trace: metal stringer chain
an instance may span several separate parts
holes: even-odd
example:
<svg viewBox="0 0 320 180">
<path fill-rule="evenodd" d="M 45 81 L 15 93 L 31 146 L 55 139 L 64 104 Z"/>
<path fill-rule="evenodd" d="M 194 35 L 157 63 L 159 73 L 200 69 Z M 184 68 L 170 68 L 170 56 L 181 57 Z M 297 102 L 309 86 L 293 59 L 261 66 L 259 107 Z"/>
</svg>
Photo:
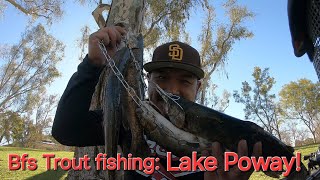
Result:
<svg viewBox="0 0 320 180">
<path fill-rule="evenodd" d="M 124 41 L 126 45 L 129 50 L 130 54 L 132 58 L 133 63 L 134 61 L 135 66 L 138 71 L 140 75 L 140 79 L 142 83 L 144 91 L 146 91 L 147 87 L 145 82 L 144 79 L 143 69 L 140 65 L 138 61 L 136 59 L 132 50 L 132 48 L 130 48 L 128 40 L 129 39 L 128 35 L 129 37 L 129 34 L 127 34 L 125 39 L 124 40 Z"/>
<path fill-rule="evenodd" d="M 114 61 L 110 56 L 108 53 L 106 48 L 102 41 L 99 41 L 99 47 L 106 59 L 107 63 L 107 64 L 111 69 L 121 83 L 135 103 L 140 107 L 142 106 L 142 101 L 133 88 L 128 84 L 123 75 L 119 70 L 116 65 Z M 125 42 L 125 43 L 129 50 L 130 54 L 131 57 L 134 63 L 136 68 L 138 71 L 140 75 L 140 77 L 144 87 L 143 86 L 144 90 L 146 87 L 143 76 L 142 71 L 142 69 L 139 64 L 137 60 L 136 60 L 132 50 L 129 46 L 127 39 L 126 37 Z"/>
</svg>

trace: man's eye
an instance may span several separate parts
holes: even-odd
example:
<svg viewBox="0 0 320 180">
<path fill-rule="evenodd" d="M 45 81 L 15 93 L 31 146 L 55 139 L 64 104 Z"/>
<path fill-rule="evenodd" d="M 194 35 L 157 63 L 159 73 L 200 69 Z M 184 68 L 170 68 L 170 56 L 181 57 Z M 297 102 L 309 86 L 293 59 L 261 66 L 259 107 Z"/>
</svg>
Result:
<svg viewBox="0 0 320 180">
<path fill-rule="evenodd" d="M 190 81 L 186 80 L 182 80 L 183 83 L 186 84 L 190 85 L 192 83 Z"/>
<path fill-rule="evenodd" d="M 167 77 L 163 76 L 158 76 L 158 79 L 165 79 Z"/>
</svg>

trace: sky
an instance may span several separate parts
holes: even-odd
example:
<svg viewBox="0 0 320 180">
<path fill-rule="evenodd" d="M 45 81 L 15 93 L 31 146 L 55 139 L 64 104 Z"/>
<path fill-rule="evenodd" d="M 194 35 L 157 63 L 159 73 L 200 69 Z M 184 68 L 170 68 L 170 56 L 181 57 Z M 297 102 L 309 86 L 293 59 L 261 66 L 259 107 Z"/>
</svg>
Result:
<svg viewBox="0 0 320 180">
<path fill-rule="evenodd" d="M 218 85 L 217 96 L 221 95 L 224 89 L 231 93 L 235 90 L 240 90 L 243 81 L 247 81 L 251 83 L 253 79 L 251 75 L 255 66 L 263 68 L 269 68 L 270 75 L 275 78 L 276 83 L 272 91 L 277 94 L 281 89 L 283 85 L 290 83 L 290 81 L 296 81 L 301 78 L 307 78 L 314 82 L 318 81 L 314 68 L 306 55 L 300 58 L 295 57 L 293 51 L 288 23 L 287 12 L 287 0 L 264 0 L 256 1 L 240 0 L 239 3 L 248 7 L 248 9 L 255 13 L 255 18 L 247 21 L 246 25 L 254 34 L 253 38 L 236 42 L 229 56 L 228 64 L 225 66 L 225 70 L 228 74 L 228 78 L 222 72 L 214 73 L 212 81 Z M 92 32 L 96 31 L 98 28 L 91 13 L 95 8 L 95 6 L 80 6 L 69 1 L 66 4 L 65 13 L 62 19 L 58 22 L 54 22 L 48 31 L 58 39 L 64 42 L 65 46 L 65 56 L 62 62 L 57 64 L 62 76 L 55 80 L 48 89 L 49 94 L 62 94 L 71 76 L 76 70 L 77 66 L 80 62 L 78 58 L 81 50 L 77 47 L 76 42 L 81 36 L 80 29 L 85 25 L 90 25 Z M 27 25 L 28 20 L 25 15 L 21 13 L 9 4 L 8 5 L 3 16 L 0 20 L 0 44 L 14 44 L 18 42 Z M 200 46 L 197 39 L 200 33 L 204 15 L 202 10 L 194 9 L 186 26 L 192 41 L 191 45 L 200 51 Z M 230 98 L 230 106 L 226 109 L 225 113 L 238 118 L 244 119 L 243 105 L 235 103 L 233 97 Z M 223 1 L 219 0 L 214 1 L 218 20 L 223 20 L 224 16 L 222 9 L 220 8 Z"/>
</svg>

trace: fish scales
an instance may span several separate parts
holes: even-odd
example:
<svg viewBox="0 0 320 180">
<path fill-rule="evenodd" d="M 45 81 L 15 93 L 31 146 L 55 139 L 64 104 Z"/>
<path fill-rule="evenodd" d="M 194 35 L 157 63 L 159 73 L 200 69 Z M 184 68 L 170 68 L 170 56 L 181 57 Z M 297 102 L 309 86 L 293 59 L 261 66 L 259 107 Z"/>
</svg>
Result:
<svg viewBox="0 0 320 180">
<path fill-rule="evenodd" d="M 121 122 L 120 101 L 120 93 L 119 95 L 121 85 L 120 82 L 113 72 L 108 75 L 107 80 L 107 84 L 105 88 L 105 96 L 103 110 L 103 121 L 105 141 L 105 149 L 108 157 L 116 157 L 117 151 L 117 146 L 119 142 L 119 135 Z M 124 72 L 129 61 L 130 54 L 128 48 L 125 47 L 118 51 L 114 57 L 115 63 L 121 73 Z M 108 171 L 108 179 L 111 180 L 115 179 L 115 171 Z"/>
<path fill-rule="evenodd" d="M 148 135 L 168 150 L 179 156 L 192 154 L 190 151 L 192 148 L 199 153 L 205 149 L 207 149 L 206 144 L 217 141 L 223 144 L 225 148 L 235 152 L 237 151 L 237 145 L 239 140 L 243 139 L 247 140 L 249 156 L 252 154 L 253 145 L 257 142 L 261 140 L 263 147 L 262 157 L 274 156 L 285 157 L 289 159 L 294 156 L 292 147 L 286 145 L 271 134 L 265 131 L 261 127 L 250 121 L 245 121 L 235 118 L 201 105 L 177 96 L 170 96 L 156 85 L 155 87 L 162 98 L 165 102 L 167 111 L 165 116 L 169 118 L 169 120 L 167 120 L 152 108 L 152 106 L 145 105 L 153 115 L 146 113 L 142 113 L 141 115 L 144 122 L 142 124 L 146 130 Z M 287 179 L 306 179 L 308 172 L 304 165 L 301 162 L 301 170 L 299 173 L 295 171 L 295 166 Z M 264 174 L 271 176 L 275 176 L 276 174 L 268 171 Z M 184 146 L 182 146 L 176 142 L 181 140 L 185 141 Z M 151 126 L 153 123 L 157 126 L 161 126 L 161 128 Z M 162 138 L 165 136 L 175 137 L 177 138 Z M 195 147 L 196 142 L 198 145 L 197 149 Z"/>
<path fill-rule="evenodd" d="M 185 113 L 184 123 L 180 122 L 178 124 L 183 124 L 182 129 L 205 139 L 211 142 L 219 141 L 219 142 L 228 149 L 234 152 L 237 152 L 237 148 L 238 142 L 242 139 L 246 139 L 248 146 L 248 151 L 249 156 L 251 156 L 254 144 L 260 141 L 263 147 L 262 155 L 264 158 L 277 156 L 281 157 L 285 156 L 287 159 L 291 159 L 294 155 L 294 149 L 291 147 L 286 145 L 281 141 L 272 135 L 256 124 L 252 122 L 248 121 L 244 121 L 209 108 L 193 102 L 187 100 L 183 98 L 179 98 L 179 99 L 175 101 L 184 111 L 180 113 Z M 301 163 L 301 174 L 295 174 L 295 176 L 291 176 L 287 179 L 301 179 L 301 177 L 306 177 L 307 173 L 305 166 Z M 270 172 L 265 172 L 266 174 L 270 176 Z M 174 118 L 169 115 L 169 119 Z M 295 170 L 295 165 L 292 169 Z M 291 174 L 295 173 L 293 170 Z M 169 110 L 175 108 L 169 108 Z"/>
<path fill-rule="evenodd" d="M 241 139 L 245 139 L 247 142 L 249 147 L 253 147 L 254 143 L 261 141 L 263 146 L 263 157 L 279 155 L 280 154 L 287 157 L 287 158 L 291 158 L 293 154 L 293 148 L 286 145 L 282 142 L 269 133 L 265 131 L 259 126 L 252 122 L 248 121 L 244 121 L 225 114 L 215 110 L 187 100 L 181 98 L 176 101 L 183 109 L 185 114 L 184 124 L 182 128 L 183 129 L 194 134 L 196 134 L 212 142 L 216 141 L 220 142 L 230 150 L 235 151 L 237 150 L 237 144 Z M 253 148 L 249 148 L 249 155 L 252 154 L 251 149 Z"/>
<path fill-rule="evenodd" d="M 143 136 L 143 130 L 138 119 L 136 112 L 138 105 L 134 101 L 129 95 L 128 91 L 122 87 L 121 93 L 122 99 L 121 97 L 122 103 L 122 109 L 125 114 L 122 116 L 124 123 L 124 127 L 128 134 L 129 132 L 131 137 L 130 148 L 126 153 L 130 153 L 134 155 L 132 156 L 147 157 L 150 151 L 146 142 Z M 143 66 L 143 39 L 141 34 L 137 38 L 136 47 L 131 49 L 132 53 L 130 58 L 130 62 L 127 66 L 124 76 L 128 84 L 134 91 L 139 98 L 143 100 L 144 98 L 144 83 L 142 78 L 141 80 L 142 74 L 142 69 L 137 69 Z M 135 61 L 134 63 L 132 55 L 134 56 Z M 137 68 L 135 63 L 138 63 L 138 68 Z M 130 132 L 127 131 L 129 130 L 125 127 L 129 127 Z"/>
<path fill-rule="evenodd" d="M 103 109 L 104 119 L 105 147 L 108 157 L 116 157 L 118 150 L 118 145 L 120 145 L 124 158 L 130 153 L 136 156 L 146 157 L 150 151 L 146 142 L 143 136 L 143 130 L 136 114 L 137 105 L 129 95 L 128 92 L 121 83 L 116 75 L 112 71 L 108 76 L 104 93 L 105 93 L 104 105 L 105 105 Z M 128 47 L 124 47 L 116 53 L 116 54 L 113 58 L 115 65 L 119 70 L 128 84 L 136 93 L 140 99 L 144 99 L 144 92 L 143 83 L 140 77 L 142 72 L 136 68 L 135 63 Z M 143 39 L 140 34 L 137 38 L 137 47 L 132 49 L 135 59 L 140 65 L 142 68 L 143 58 Z M 111 180 L 116 178 L 115 171 L 108 171 L 108 179 Z M 127 179 L 132 175 L 132 171 L 126 171 L 123 175 Z"/>
</svg>

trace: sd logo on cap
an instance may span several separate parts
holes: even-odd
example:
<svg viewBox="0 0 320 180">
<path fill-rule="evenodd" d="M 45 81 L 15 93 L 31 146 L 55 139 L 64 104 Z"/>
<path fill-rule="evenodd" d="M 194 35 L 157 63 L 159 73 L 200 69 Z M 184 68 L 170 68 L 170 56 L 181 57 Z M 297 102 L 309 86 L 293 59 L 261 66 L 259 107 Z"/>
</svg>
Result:
<svg viewBox="0 0 320 180">
<path fill-rule="evenodd" d="M 181 48 L 180 47 L 178 44 L 171 44 L 169 47 L 169 56 L 172 57 L 172 60 L 182 60 L 183 54 L 183 49 Z"/>
</svg>

